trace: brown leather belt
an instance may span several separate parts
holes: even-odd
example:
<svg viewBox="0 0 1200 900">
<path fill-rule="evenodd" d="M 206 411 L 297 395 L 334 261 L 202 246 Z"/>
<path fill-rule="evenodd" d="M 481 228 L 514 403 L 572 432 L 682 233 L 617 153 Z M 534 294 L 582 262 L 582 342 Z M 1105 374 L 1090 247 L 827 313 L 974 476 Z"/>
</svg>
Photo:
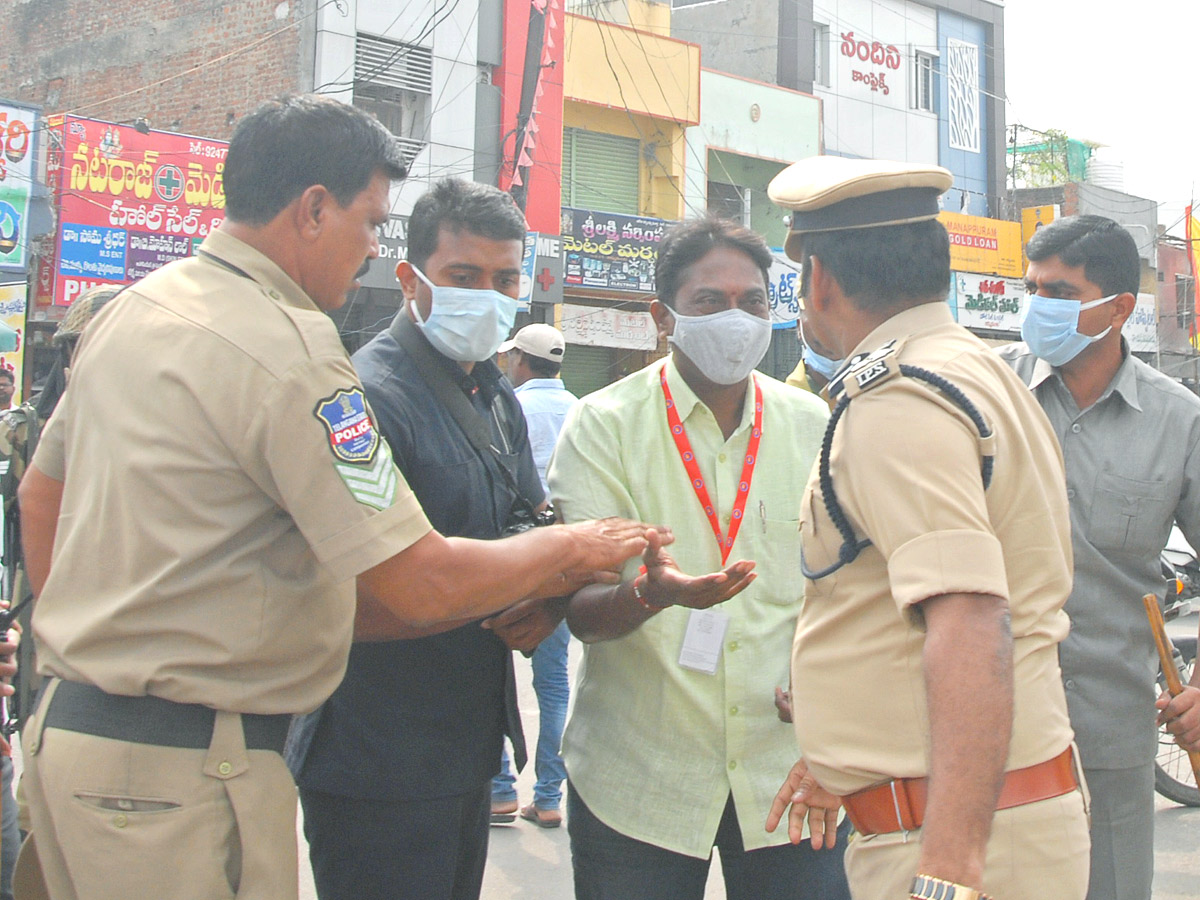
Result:
<svg viewBox="0 0 1200 900">
<path fill-rule="evenodd" d="M 848 818 L 860 834 L 866 835 L 915 830 L 923 825 L 927 793 L 927 778 L 902 778 L 864 789 L 842 798 Z M 1072 750 L 1069 746 L 1060 755 L 1041 763 L 1007 773 L 995 809 L 1002 810 L 1064 795 L 1079 787 L 1072 756 Z"/>
</svg>

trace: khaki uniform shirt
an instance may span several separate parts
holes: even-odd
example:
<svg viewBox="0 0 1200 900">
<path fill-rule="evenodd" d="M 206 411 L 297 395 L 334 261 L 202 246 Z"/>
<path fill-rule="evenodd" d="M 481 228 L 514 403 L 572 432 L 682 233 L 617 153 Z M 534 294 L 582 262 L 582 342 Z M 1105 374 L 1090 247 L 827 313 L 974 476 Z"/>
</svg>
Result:
<svg viewBox="0 0 1200 900">
<path fill-rule="evenodd" d="M 586 645 L 571 717 L 563 737 L 563 754 L 573 786 L 598 818 L 623 835 L 693 857 L 708 858 L 731 793 L 747 851 L 785 843 L 786 830 L 767 833 L 762 826 L 773 798 L 796 757 L 794 735 L 775 713 L 774 689 L 788 686 L 788 644 L 803 600 L 796 517 L 805 477 L 815 458 L 829 410 L 818 398 L 754 372 L 763 396 L 762 437 L 742 521 L 728 560 L 755 560 L 757 579 L 742 593 L 715 608 L 729 617 L 714 675 L 682 667 L 679 662 L 691 610 L 670 606 L 621 638 Z M 569 521 L 616 515 L 672 526 L 675 540 L 668 551 L 685 573 L 700 575 L 723 568 L 717 539 L 693 489 L 668 424 L 660 374 L 665 363 L 670 390 L 722 528 L 727 533 L 753 425 L 753 392 L 748 388 L 741 422 L 727 440 L 712 413 L 680 377 L 672 356 L 580 400 L 569 413 L 550 465 L 549 479 L 555 508 Z M 627 564 L 625 578 L 636 576 L 639 559 Z"/>
<path fill-rule="evenodd" d="M 128 289 L 93 321 L 81 344 L 70 384 L 40 442 L 32 464 L 65 484 L 50 572 L 33 619 L 42 672 L 95 685 L 113 694 L 155 696 L 237 712 L 269 714 L 308 711 L 327 698 L 342 677 L 351 638 L 355 596 L 354 577 L 411 545 L 429 531 L 429 525 L 371 421 L 359 383 L 331 321 L 279 267 L 249 246 L 218 230 L 206 239 L 197 257 L 171 264 Z"/>
<path fill-rule="evenodd" d="M 981 342 L 953 322 L 945 303 L 930 303 L 901 312 L 872 331 L 851 355 L 872 351 L 895 338 L 900 362 L 932 370 L 960 388 L 994 429 L 995 467 L 990 489 L 984 490 L 981 474 L 981 440 L 965 413 L 924 382 L 901 376 L 884 382 L 851 400 L 834 436 L 830 470 L 835 491 L 857 537 L 873 541 L 854 562 L 817 581 L 808 581 L 793 648 L 793 701 L 799 746 L 822 786 L 844 795 L 894 777 L 925 776 L 929 769 L 929 727 L 922 659 L 924 631 L 917 603 L 949 592 L 986 593 L 1006 598 L 1011 610 L 1014 656 L 1015 714 L 1007 768 L 1012 770 L 1048 760 L 1066 748 L 1072 738 L 1057 658 L 1058 645 L 1069 630 L 1062 608 L 1071 587 L 1071 544 L 1062 458 L 1049 423 L 1025 385 Z M 816 571 L 835 562 L 842 538 L 827 514 L 815 468 L 800 511 L 802 538 L 808 569 Z"/>
</svg>

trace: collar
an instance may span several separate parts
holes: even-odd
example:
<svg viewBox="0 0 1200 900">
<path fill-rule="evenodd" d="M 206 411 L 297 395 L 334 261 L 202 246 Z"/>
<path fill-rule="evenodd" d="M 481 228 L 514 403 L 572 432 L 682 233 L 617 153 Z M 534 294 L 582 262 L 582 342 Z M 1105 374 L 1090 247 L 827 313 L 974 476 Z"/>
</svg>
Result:
<svg viewBox="0 0 1200 900">
<path fill-rule="evenodd" d="M 403 346 L 399 334 L 407 333 L 426 345 L 443 375 L 462 390 L 467 396 L 472 396 L 481 389 L 486 400 L 490 401 L 497 392 L 497 386 L 502 376 L 498 366 L 490 359 L 474 363 L 471 373 L 465 372 L 457 362 L 447 357 L 435 348 L 409 315 L 406 302 L 402 304 L 388 329 L 392 337 Z"/>
<path fill-rule="evenodd" d="M 943 300 L 920 304 L 901 311 L 881 323 L 865 337 L 858 344 L 846 357 L 850 359 L 862 353 L 870 353 L 890 341 L 909 337 L 947 325 L 954 325 L 954 319 L 948 304 Z"/>
<path fill-rule="evenodd" d="M 244 274 L 259 285 L 272 299 L 297 308 L 320 311 L 318 307 L 296 282 L 289 276 L 269 257 L 237 238 L 218 228 L 210 232 L 199 248 L 203 253 L 223 262 L 229 267 Z"/>
<path fill-rule="evenodd" d="M 674 352 L 667 357 L 667 382 L 681 422 L 685 422 L 696 407 L 702 407 L 711 417 L 711 412 L 701 399 L 697 396 L 679 372 L 676 366 Z M 743 414 L 735 434 L 752 425 L 754 412 L 753 383 L 757 373 L 753 372 L 747 380 L 746 397 L 743 402 Z M 655 372 L 659 371 L 656 365 Z"/>
<path fill-rule="evenodd" d="M 515 392 L 520 393 L 527 390 L 534 390 L 543 389 L 554 390 L 565 389 L 560 378 L 532 378 L 522 383 L 521 385 L 514 388 Z"/>
<path fill-rule="evenodd" d="M 1118 394 L 1127 405 L 1141 413 L 1142 408 L 1138 399 L 1136 361 L 1131 352 L 1126 339 L 1122 336 L 1121 341 L 1122 361 L 1112 379 L 1097 401 L 1099 403 L 1114 393 Z M 1036 358 L 1029 385 L 1030 389 L 1035 389 L 1053 375 L 1062 383 L 1061 371 L 1040 358 Z"/>
</svg>

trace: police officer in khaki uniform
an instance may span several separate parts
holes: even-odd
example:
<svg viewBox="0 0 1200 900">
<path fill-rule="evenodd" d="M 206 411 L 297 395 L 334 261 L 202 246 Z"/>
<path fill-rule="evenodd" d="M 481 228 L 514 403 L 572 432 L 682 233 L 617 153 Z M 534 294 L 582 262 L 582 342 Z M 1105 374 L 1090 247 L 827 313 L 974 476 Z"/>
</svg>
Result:
<svg viewBox="0 0 1200 900">
<path fill-rule="evenodd" d="M 861 898 L 1083 898 L 1088 872 L 1088 833 L 1056 653 L 1069 625 L 1062 608 L 1071 586 L 1070 534 L 1062 460 L 1050 425 L 1023 383 L 982 343 L 954 322 L 945 301 L 949 280 L 949 239 L 937 219 L 938 196 L 952 184 L 952 174 L 938 167 L 821 157 L 796 163 L 771 182 L 770 197 L 795 213 L 785 250 L 802 264 L 806 332 L 849 361 L 826 390 L 835 405 L 823 453 L 803 499 L 801 526 L 806 595 L 793 646 L 793 698 L 797 736 L 803 757 L 777 799 L 776 816 L 792 799 L 791 823 L 842 800 L 861 837 L 852 842 L 845 856 L 852 894 Z"/>
<path fill-rule="evenodd" d="M 356 594 L 413 625 L 489 613 L 527 595 L 558 595 L 645 548 L 644 528 L 616 522 L 543 529 L 494 543 L 444 538 L 432 530 L 382 441 L 327 310 L 339 308 L 378 248 L 376 228 L 387 220 L 389 183 L 404 174 L 393 137 L 371 117 L 327 98 L 293 97 L 267 103 L 238 123 L 224 169 L 228 219 L 190 257 L 149 275 L 101 312 L 80 344 L 71 385 L 45 432 L 20 490 L 29 577 L 39 598 L 32 623 L 47 684 L 26 734 L 26 788 L 45 881 L 52 898 L 283 898 L 297 896 L 295 788 L 279 754 L 291 714 L 311 710 L 326 698 L 342 677 L 353 628 Z"/>
</svg>

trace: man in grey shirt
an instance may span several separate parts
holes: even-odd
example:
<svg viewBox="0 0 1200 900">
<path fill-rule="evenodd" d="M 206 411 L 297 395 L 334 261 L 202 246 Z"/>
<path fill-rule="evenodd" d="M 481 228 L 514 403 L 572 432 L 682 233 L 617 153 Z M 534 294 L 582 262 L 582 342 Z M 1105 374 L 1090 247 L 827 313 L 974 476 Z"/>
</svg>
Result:
<svg viewBox="0 0 1200 900">
<path fill-rule="evenodd" d="M 1059 651 L 1071 719 L 1091 795 L 1091 870 L 1088 900 L 1150 900 L 1153 869 L 1153 773 L 1157 742 L 1154 682 L 1158 658 L 1140 597 L 1165 590 L 1158 559 L 1175 520 L 1193 545 L 1200 545 L 1200 398 L 1131 355 L 1120 329 L 1135 307 L 1141 268 L 1134 240 L 1118 223 L 1095 215 L 1061 219 L 1039 230 L 1027 247 L 1029 263 L 1025 278 L 1029 304 L 1022 327 L 1023 341 L 999 352 L 1032 389 L 1057 433 L 1065 460 L 1074 558 L 1074 587 L 1065 607 L 1073 626 Z M 1164 716 L 1200 716 L 1200 690 L 1189 688 Z"/>
</svg>

